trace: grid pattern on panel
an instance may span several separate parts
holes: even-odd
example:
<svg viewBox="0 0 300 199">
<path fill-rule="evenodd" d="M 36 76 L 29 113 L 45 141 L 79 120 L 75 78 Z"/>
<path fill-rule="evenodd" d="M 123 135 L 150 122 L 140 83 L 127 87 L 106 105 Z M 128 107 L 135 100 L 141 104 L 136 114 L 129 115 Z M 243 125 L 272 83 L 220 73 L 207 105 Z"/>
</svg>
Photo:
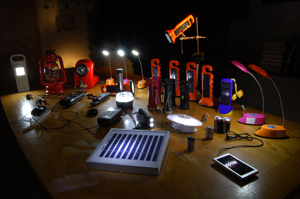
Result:
<svg viewBox="0 0 300 199">
<path fill-rule="evenodd" d="M 157 161 L 158 156 L 162 146 L 163 146 L 163 142 L 164 136 L 160 135 L 139 134 L 123 133 L 114 133 L 108 141 L 107 141 L 99 155 L 100 158 L 121 159 L 127 160 L 148 161 L 153 161 L 153 162 Z"/>
</svg>

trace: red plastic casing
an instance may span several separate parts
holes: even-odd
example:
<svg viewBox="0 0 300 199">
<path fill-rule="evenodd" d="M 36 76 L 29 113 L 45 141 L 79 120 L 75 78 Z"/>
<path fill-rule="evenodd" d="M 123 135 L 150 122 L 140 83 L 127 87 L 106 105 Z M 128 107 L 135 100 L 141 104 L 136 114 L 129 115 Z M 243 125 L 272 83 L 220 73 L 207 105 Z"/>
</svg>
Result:
<svg viewBox="0 0 300 199">
<path fill-rule="evenodd" d="M 74 86 L 77 86 L 80 82 L 80 78 L 82 82 L 87 85 L 87 88 L 91 88 L 99 81 L 99 77 L 95 75 L 94 74 L 94 62 L 92 60 L 86 59 L 81 59 L 76 63 L 74 71 Z M 88 73 L 83 77 L 79 77 L 76 73 L 76 67 L 80 65 L 85 65 L 88 69 Z"/>
</svg>

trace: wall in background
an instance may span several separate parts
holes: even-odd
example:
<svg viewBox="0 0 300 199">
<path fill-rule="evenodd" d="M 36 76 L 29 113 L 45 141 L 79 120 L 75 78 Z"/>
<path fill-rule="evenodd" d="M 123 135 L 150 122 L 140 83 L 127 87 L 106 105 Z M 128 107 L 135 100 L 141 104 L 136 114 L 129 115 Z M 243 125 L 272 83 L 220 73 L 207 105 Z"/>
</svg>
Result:
<svg viewBox="0 0 300 199">
<path fill-rule="evenodd" d="M 262 57 L 263 43 L 264 40 L 273 40 L 290 41 L 295 36 L 300 34 L 300 17 L 299 13 L 300 7 L 300 2 L 294 2 L 270 4 L 262 4 L 262 0 L 253 0 L 249 2 L 249 15 L 247 19 L 235 20 L 230 21 L 228 51 L 228 64 L 227 77 L 232 77 L 236 78 L 238 85 L 238 89 L 242 89 L 245 94 L 243 98 L 236 100 L 236 102 L 244 105 L 261 110 L 262 104 L 260 91 L 254 79 L 248 74 L 244 73 L 230 63 L 229 60 L 236 60 L 246 65 L 251 63 L 259 65 Z M 285 115 L 287 119 L 300 123 L 300 118 L 298 114 L 300 111 L 300 105 L 296 102 L 300 97 L 300 79 L 282 76 L 274 74 L 270 74 L 281 93 L 285 111 Z M 271 81 L 257 74 L 249 69 L 257 78 L 262 85 L 265 97 L 265 112 L 273 114 L 282 117 L 278 95 Z"/>
<path fill-rule="evenodd" d="M 89 37 L 87 29 L 88 29 L 88 24 L 86 23 L 88 16 L 86 12 L 93 9 L 93 4 L 77 4 L 77 1 L 69 1 L 75 4 L 66 3 L 63 1 L 50 1 L 36 0 L 36 4 L 38 21 L 39 26 L 42 49 L 45 50 L 50 48 L 56 50 L 56 54 L 61 56 L 63 60 L 65 68 L 69 68 L 74 67 L 77 61 L 81 59 L 89 59 L 89 54 L 90 54 L 88 37 Z M 85 1 L 78 1 L 79 3 L 83 3 Z"/>
<path fill-rule="evenodd" d="M 101 10 L 94 10 L 94 4 L 93 0 L 87 1 L 50 1 L 36 0 L 37 13 L 39 25 L 42 47 L 44 50 L 50 48 L 56 50 L 56 54 L 61 56 L 64 62 L 65 69 L 75 67 L 76 62 L 81 59 L 90 59 L 95 62 L 95 66 L 101 66 L 109 67 L 108 62 L 102 62 L 103 58 L 101 60 L 103 50 L 94 46 L 94 31 L 97 25 L 94 20 L 95 15 Z M 123 61 L 113 50 L 111 53 L 111 60 L 112 68 L 124 67 Z M 129 73 L 133 73 L 132 64 L 125 56 L 127 68 Z M 105 29 L 103 26 L 101 30 Z"/>
<path fill-rule="evenodd" d="M 1 73 L 0 83 L 1 87 L 0 91 L 0 95 L 18 92 L 14 75 L 14 72 L 10 62 L 10 56 L 17 54 L 23 54 L 26 58 L 26 64 L 30 88 L 32 90 L 41 88 L 41 84 L 39 82 L 39 73 L 38 60 L 42 55 L 42 51 L 38 28 L 38 24 L 36 14 L 35 0 L 12 0 L 1 2 L 0 11 L 1 15 L 0 20 L 0 25 L 1 29 L 0 34 L 0 75 Z"/>
</svg>

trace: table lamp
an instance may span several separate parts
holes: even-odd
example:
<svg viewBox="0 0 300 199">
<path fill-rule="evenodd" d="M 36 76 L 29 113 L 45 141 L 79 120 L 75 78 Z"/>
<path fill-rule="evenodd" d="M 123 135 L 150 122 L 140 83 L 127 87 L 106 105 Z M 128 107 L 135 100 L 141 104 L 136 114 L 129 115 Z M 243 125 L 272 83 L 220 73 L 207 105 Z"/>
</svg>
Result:
<svg viewBox="0 0 300 199">
<path fill-rule="evenodd" d="M 138 83 L 137 88 L 141 89 L 146 87 L 147 85 L 146 86 L 146 81 L 144 80 L 143 71 L 143 70 L 141 62 L 138 51 L 134 50 L 132 50 L 132 53 L 138 57 L 141 69 L 142 80 L 138 81 Z"/>
<path fill-rule="evenodd" d="M 283 124 L 282 126 L 273 124 L 265 124 L 260 127 L 255 133 L 255 135 L 268 138 L 284 138 L 285 136 L 286 131 L 285 124 L 285 118 L 284 114 L 283 105 L 280 93 L 277 87 L 270 76 L 261 68 L 253 64 L 249 64 L 248 67 L 264 77 L 270 79 L 278 93 L 281 106 L 282 113 L 283 117 Z"/>
<path fill-rule="evenodd" d="M 263 105 L 262 106 L 262 114 L 254 113 L 245 113 L 238 121 L 238 122 L 246 124 L 255 125 L 260 125 L 264 124 L 265 119 L 264 112 L 264 97 L 262 89 L 260 84 L 253 74 L 249 71 L 248 70 L 244 65 L 239 62 L 235 60 L 232 60 L 231 63 L 244 72 L 251 75 L 254 78 L 257 83 L 259 87 L 261 92 Z"/>
<path fill-rule="evenodd" d="M 106 79 L 106 85 L 113 85 L 114 83 L 114 79 L 112 78 L 111 65 L 109 57 L 109 52 L 107 50 L 103 50 L 102 54 L 103 53 L 106 57 L 107 56 L 110 69 L 110 78 Z"/>
<path fill-rule="evenodd" d="M 127 78 L 123 79 L 124 84 L 125 83 L 130 81 L 129 80 L 127 77 L 127 70 L 125 61 L 124 56 L 125 54 L 123 50 L 118 50 L 118 52 L 117 52 L 119 55 L 120 56 L 123 58 L 123 61 L 125 69 L 125 74 L 126 76 L 125 77 Z"/>
</svg>

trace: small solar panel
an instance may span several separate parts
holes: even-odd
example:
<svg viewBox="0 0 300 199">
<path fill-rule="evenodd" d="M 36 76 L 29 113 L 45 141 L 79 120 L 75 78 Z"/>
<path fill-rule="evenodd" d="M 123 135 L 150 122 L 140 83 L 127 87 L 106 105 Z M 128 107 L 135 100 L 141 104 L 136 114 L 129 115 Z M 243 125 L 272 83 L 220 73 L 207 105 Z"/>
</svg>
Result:
<svg viewBox="0 0 300 199">
<path fill-rule="evenodd" d="M 86 161 L 86 165 L 88 169 L 95 169 L 113 171 L 144 174 L 154 175 L 158 175 L 162 164 L 166 148 L 168 143 L 169 137 L 169 131 L 159 131 L 137 130 L 118 129 L 112 128 L 109 132 L 100 143 L 94 151 Z"/>
<path fill-rule="evenodd" d="M 173 79 L 175 79 L 175 89 L 177 89 L 177 80 L 178 82 L 177 77 L 177 68 L 171 68 L 171 74 L 170 78 Z"/>
<path fill-rule="evenodd" d="M 176 36 L 178 35 L 184 30 L 190 26 L 190 24 L 189 20 L 188 20 L 184 22 L 181 26 L 177 28 L 174 32 Z"/>
<path fill-rule="evenodd" d="M 189 92 L 193 93 L 194 91 L 194 71 L 189 70 L 188 72 L 188 76 L 189 88 Z"/>
<path fill-rule="evenodd" d="M 210 75 L 208 74 L 203 74 L 203 97 L 210 98 Z"/>
</svg>

